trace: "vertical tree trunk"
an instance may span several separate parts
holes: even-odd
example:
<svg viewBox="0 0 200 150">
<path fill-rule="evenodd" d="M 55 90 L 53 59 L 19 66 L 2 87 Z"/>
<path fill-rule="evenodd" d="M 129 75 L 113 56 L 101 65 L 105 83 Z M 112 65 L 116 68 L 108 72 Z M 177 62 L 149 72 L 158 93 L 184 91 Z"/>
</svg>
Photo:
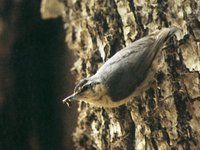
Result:
<svg viewBox="0 0 200 150">
<path fill-rule="evenodd" d="M 181 28 L 182 32 L 177 33 L 175 37 L 168 42 L 162 52 L 152 86 L 141 96 L 133 99 L 126 105 L 111 109 L 96 108 L 80 102 L 78 123 L 74 137 L 75 144 L 78 149 L 98 149 L 102 150 L 109 149 L 134 149 L 138 150 L 151 149 L 157 149 L 161 150 L 170 149 L 198 149 L 200 146 L 200 58 L 200 0 L 185 0 L 175 1 L 159 0 L 155 1 L 151 0 L 148 1 L 144 0 L 137 1 L 127 0 L 111 0 L 105 1 L 101 0 L 91 1 L 68 0 L 67 2 L 63 0 L 63 20 L 65 21 L 66 37 L 66 41 L 69 47 L 77 57 L 73 70 L 78 80 L 91 75 L 95 73 L 100 66 L 115 53 L 132 42 L 150 33 L 156 29 L 173 25 L 177 25 Z M 42 7 L 45 8 L 44 2 Z"/>
</svg>

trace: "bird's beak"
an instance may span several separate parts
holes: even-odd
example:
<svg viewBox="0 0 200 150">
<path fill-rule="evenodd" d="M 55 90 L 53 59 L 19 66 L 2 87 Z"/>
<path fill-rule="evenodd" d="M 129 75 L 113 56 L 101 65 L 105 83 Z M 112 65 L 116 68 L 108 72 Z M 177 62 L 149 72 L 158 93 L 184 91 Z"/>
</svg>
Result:
<svg viewBox="0 0 200 150">
<path fill-rule="evenodd" d="M 68 105 L 69 106 L 71 101 L 76 100 L 77 100 L 76 95 L 75 93 L 67 97 L 63 100 L 61 101 L 64 103 Z"/>
<path fill-rule="evenodd" d="M 63 102 L 64 103 L 67 101 L 77 100 L 76 95 L 77 94 L 73 94 L 69 96 L 64 99 Z"/>
</svg>

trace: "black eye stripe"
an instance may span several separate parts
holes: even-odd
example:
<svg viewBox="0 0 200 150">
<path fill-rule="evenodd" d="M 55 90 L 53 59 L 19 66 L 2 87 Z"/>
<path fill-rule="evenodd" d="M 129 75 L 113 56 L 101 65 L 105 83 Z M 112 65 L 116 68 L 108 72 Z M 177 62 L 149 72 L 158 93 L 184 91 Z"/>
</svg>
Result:
<svg viewBox="0 0 200 150">
<path fill-rule="evenodd" d="M 84 91 L 88 89 L 88 86 L 82 86 L 84 87 L 80 90 L 83 91 Z"/>
<path fill-rule="evenodd" d="M 89 90 L 87 89 L 91 88 L 91 84 L 86 84 L 88 85 L 84 85 L 82 89 L 82 91 Z"/>
<path fill-rule="evenodd" d="M 80 81 L 76 86 L 74 90 L 75 91 L 79 91 L 81 86 L 82 87 L 83 87 L 85 83 L 86 84 L 88 81 L 88 79 L 84 79 Z"/>
<path fill-rule="evenodd" d="M 94 92 L 95 92 L 93 88 L 95 86 L 98 84 L 100 84 L 100 82 L 92 82 L 87 79 L 84 79 L 80 81 L 75 88 L 74 91 L 75 93 L 79 92 L 77 93 L 82 92 L 83 92 L 89 89 L 91 89 L 93 93 Z"/>
</svg>

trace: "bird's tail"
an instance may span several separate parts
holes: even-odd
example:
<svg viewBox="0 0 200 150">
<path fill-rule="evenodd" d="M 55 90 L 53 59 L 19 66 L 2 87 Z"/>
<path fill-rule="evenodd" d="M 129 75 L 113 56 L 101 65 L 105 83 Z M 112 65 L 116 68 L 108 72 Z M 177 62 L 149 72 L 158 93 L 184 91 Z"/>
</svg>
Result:
<svg viewBox="0 0 200 150">
<path fill-rule="evenodd" d="M 149 49 L 147 56 L 148 54 L 148 58 L 152 58 L 152 61 L 157 55 L 158 54 L 159 54 L 158 50 L 159 52 L 163 46 L 165 42 L 166 41 L 171 37 L 175 34 L 174 33 L 179 29 L 177 27 L 173 26 L 169 28 L 163 28 L 160 30 L 158 30 L 154 32 L 149 35 L 150 38 L 154 39 L 154 43 L 151 46 L 150 51 Z"/>
<path fill-rule="evenodd" d="M 179 29 L 179 28 L 175 26 L 170 26 L 172 27 L 168 28 L 169 30 L 169 34 L 168 32 L 169 36 L 169 37 L 173 36 L 176 31 L 181 29 Z"/>
<path fill-rule="evenodd" d="M 164 28 L 160 30 L 156 37 L 157 41 L 160 42 L 164 43 L 164 42 L 174 35 L 174 33 L 178 30 L 179 30 L 177 27 L 173 26 L 169 28 Z"/>
<path fill-rule="evenodd" d="M 176 31 L 180 29 L 174 26 L 173 26 L 169 28 L 164 28 L 151 34 L 150 36 L 154 37 L 155 39 L 154 48 L 156 48 L 158 50 L 163 46 L 164 42 L 168 40 L 169 38 L 173 36 Z"/>
</svg>

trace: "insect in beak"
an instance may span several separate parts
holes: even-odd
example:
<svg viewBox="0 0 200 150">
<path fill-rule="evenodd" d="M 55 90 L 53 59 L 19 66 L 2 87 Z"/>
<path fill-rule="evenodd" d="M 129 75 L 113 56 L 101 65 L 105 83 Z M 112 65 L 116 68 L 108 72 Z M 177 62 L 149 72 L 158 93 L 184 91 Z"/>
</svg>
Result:
<svg viewBox="0 0 200 150">
<path fill-rule="evenodd" d="M 61 101 L 69 107 L 71 106 L 71 101 L 76 100 L 77 100 L 76 95 L 75 93 L 67 97 L 63 100 Z"/>
</svg>

